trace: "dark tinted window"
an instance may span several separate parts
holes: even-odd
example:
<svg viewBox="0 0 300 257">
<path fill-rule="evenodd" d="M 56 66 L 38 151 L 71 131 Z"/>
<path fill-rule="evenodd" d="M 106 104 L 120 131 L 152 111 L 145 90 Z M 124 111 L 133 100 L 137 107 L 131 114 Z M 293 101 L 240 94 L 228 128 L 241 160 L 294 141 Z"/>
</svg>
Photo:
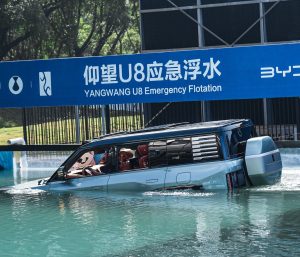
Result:
<svg viewBox="0 0 300 257">
<path fill-rule="evenodd" d="M 211 4 L 226 3 L 235 2 L 250 1 L 248 0 L 202 0 L 201 3 L 204 4 Z"/>
<path fill-rule="evenodd" d="M 266 15 L 266 22 L 267 40 L 273 42 L 279 41 L 300 40 L 300 31 L 299 27 L 300 21 L 300 0 L 295 0 L 293 1 L 282 1 L 273 9 Z M 266 12 L 274 3 L 268 3 L 264 5 Z"/>
<path fill-rule="evenodd" d="M 198 47 L 198 31 L 197 24 L 188 17 L 178 11 L 171 11 L 169 12 L 147 13 L 142 14 L 142 23 L 143 39 L 142 37 L 143 45 L 143 49 L 145 50 L 166 49 L 181 48 Z M 197 19 L 197 10 L 188 10 L 187 13 L 193 17 L 193 18 Z"/>
<path fill-rule="evenodd" d="M 222 155 L 219 140 L 217 136 L 213 134 L 206 134 L 197 136 L 172 139 L 150 142 L 149 145 L 149 167 L 157 167 L 167 165 L 176 165 L 192 163 L 197 162 L 206 162 L 211 161 L 218 160 L 222 159 Z"/>
<path fill-rule="evenodd" d="M 193 161 L 192 149 L 191 140 L 190 138 L 181 138 L 177 139 L 167 140 L 167 159 L 168 165 L 174 165 L 179 164 L 192 163 Z"/>
<path fill-rule="evenodd" d="M 232 43 L 246 30 L 259 18 L 259 4 L 253 4 L 251 5 L 240 5 L 223 7 L 209 8 L 204 8 L 202 14 L 203 12 L 203 21 L 204 25 L 221 38 L 230 44 Z M 260 28 L 258 22 L 254 27 L 237 42 L 237 44 L 260 43 Z M 204 31 L 205 46 L 223 45 L 223 43 L 218 39 L 210 33 L 205 30 Z"/>
<path fill-rule="evenodd" d="M 166 150 L 166 141 L 162 140 L 163 141 L 158 141 L 150 142 L 149 145 L 148 155 L 149 161 L 149 167 L 156 167 L 163 166 L 167 165 Z"/>
<path fill-rule="evenodd" d="M 166 8 L 175 7 L 168 2 L 169 1 L 163 0 L 142 0 L 140 1 L 141 5 L 141 10 L 152 9 Z M 177 6 L 191 6 L 196 5 L 197 1 L 198 0 L 172 0 L 173 3 Z"/>
</svg>

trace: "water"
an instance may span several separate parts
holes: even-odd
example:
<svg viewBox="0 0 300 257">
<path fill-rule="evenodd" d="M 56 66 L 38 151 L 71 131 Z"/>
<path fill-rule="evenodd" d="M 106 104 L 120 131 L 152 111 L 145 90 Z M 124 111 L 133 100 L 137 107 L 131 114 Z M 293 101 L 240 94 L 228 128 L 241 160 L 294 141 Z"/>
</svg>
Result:
<svg viewBox="0 0 300 257">
<path fill-rule="evenodd" d="M 226 191 L 212 192 L 196 192 L 190 191 L 131 193 L 124 194 L 106 193 L 90 190 L 60 193 L 54 193 L 35 191 L 0 191 L 0 256 L 105 256 L 132 257 L 147 256 L 151 257 L 162 256 L 293 256 L 300 255 L 299 241 L 300 237 L 300 167 L 294 163 L 294 157 L 289 153 L 283 153 L 285 167 L 281 184 L 265 187 L 243 190 L 229 195 Z M 0 187 L 16 183 L 11 171 L 0 172 Z"/>
</svg>

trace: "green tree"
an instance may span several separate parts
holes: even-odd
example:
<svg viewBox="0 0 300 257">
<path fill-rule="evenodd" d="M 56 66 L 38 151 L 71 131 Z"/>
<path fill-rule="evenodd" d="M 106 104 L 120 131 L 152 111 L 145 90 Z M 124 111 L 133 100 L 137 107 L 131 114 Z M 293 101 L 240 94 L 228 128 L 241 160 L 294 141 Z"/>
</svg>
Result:
<svg viewBox="0 0 300 257">
<path fill-rule="evenodd" d="M 2 0 L 0 3 L 0 60 L 32 59 L 71 56 L 102 55 L 125 53 L 135 53 L 140 50 L 139 31 L 139 15 L 138 0 L 39 0 Z"/>
<path fill-rule="evenodd" d="M 25 59 L 35 57 L 31 55 L 37 50 L 33 45 L 29 46 L 26 42 L 35 42 L 36 38 L 41 38 L 46 32 L 41 25 L 46 23 L 46 18 L 57 9 L 58 5 L 49 4 L 41 5 L 39 1 L 33 0 L 22 1 L 18 0 L 3 0 L 0 4 L 0 60 L 5 59 Z"/>
</svg>

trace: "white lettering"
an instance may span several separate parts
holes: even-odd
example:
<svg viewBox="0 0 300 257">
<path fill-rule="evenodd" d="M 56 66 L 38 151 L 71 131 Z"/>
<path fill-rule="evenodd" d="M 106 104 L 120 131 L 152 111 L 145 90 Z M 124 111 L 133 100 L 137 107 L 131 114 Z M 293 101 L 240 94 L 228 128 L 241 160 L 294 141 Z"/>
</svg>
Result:
<svg viewBox="0 0 300 257">
<path fill-rule="evenodd" d="M 261 78 L 273 78 L 275 76 L 275 72 L 273 67 L 261 67 Z"/>
<path fill-rule="evenodd" d="M 134 76 L 134 80 L 137 82 L 141 82 L 145 80 L 145 78 L 144 67 L 142 63 L 136 63 L 134 67 L 134 72 L 135 70 Z"/>
<path fill-rule="evenodd" d="M 126 80 L 123 76 L 123 69 L 122 64 L 119 64 L 119 74 L 120 82 L 125 83 L 129 83 L 132 79 L 132 64 L 128 64 L 128 74 L 127 72 L 128 76 Z"/>
<path fill-rule="evenodd" d="M 208 85 L 202 85 L 198 86 L 194 85 L 189 85 L 189 93 L 207 93 L 222 92 L 222 86 L 220 85 L 214 85 L 210 84 Z"/>
<path fill-rule="evenodd" d="M 117 71 L 116 64 L 111 64 L 105 65 L 104 63 L 101 67 L 101 75 L 102 79 L 101 84 L 113 84 L 118 83 L 117 78 Z"/>
<path fill-rule="evenodd" d="M 289 77 L 288 74 L 290 74 L 290 76 L 296 77 L 300 77 L 300 65 L 288 65 L 281 69 L 277 66 L 273 67 L 261 67 L 261 78 L 274 78 L 276 75 L 277 77 L 279 76 L 283 78 L 285 78 Z"/>
<path fill-rule="evenodd" d="M 172 87 L 168 88 L 168 87 L 159 88 L 155 88 L 145 87 L 144 90 L 144 94 L 147 95 L 164 95 L 166 96 L 172 94 L 178 94 L 182 95 L 186 94 L 187 88 L 185 87 Z"/>
<path fill-rule="evenodd" d="M 210 58 L 210 61 L 208 62 L 203 63 L 203 67 L 204 65 L 206 68 L 203 74 L 203 77 L 207 77 L 209 79 L 213 79 L 215 75 L 215 73 L 219 76 L 221 76 L 221 72 L 219 71 L 217 67 L 219 66 L 220 62 L 221 61 L 217 60 L 216 64 L 213 59 L 214 58 Z"/>
<path fill-rule="evenodd" d="M 169 60 L 165 65 L 166 69 L 166 74 L 165 79 L 168 80 L 172 81 L 176 81 L 182 78 L 181 69 L 181 68 L 180 64 L 176 61 Z"/>
<path fill-rule="evenodd" d="M 293 68 L 293 70 L 298 69 L 300 69 L 300 65 L 294 65 Z M 300 73 L 293 73 L 294 78 L 295 77 L 299 77 L 300 75 Z"/>
<path fill-rule="evenodd" d="M 158 63 L 155 61 L 151 64 L 147 64 L 147 79 L 146 79 L 148 82 L 153 81 L 161 81 L 163 80 L 162 73 L 162 68 L 163 64 L 162 63 Z"/>
<path fill-rule="evenodd" d="M 131 89 L 129 88 L 119 88 L 115 89 L 106 89 L 88 90 L 84 90 L 85 96 L 88 97 L 108 97 L 126 96 L 130 96 L 131 94 Z"/>
<path fill-rule="evenodd" d="M 279 70 L 279 67 L 276 66 L 276 73 L 278 74 L 282 74 L 283 78 L 284 76 L 285 78 L 287 73 L 291 73 L 291 66 L 288 67 L 288 70 Z"/>
<path fill-rule="evenodd" d="M 86 64 L 85 70 L 83 75 L 85 79 L 85 85 L 88 85 L 89 83 L 93 83 L 93 85 L 97 85 L 95 84 L 99 82 L 99 66 L 87 66 Z"/>
<path fill-rule="evenodd" d="M 184 60 L 184 70 L 185 68 L 184 80 L 187 80 L 189 78 L 191 80 L 196 80 L 198 75 L 202 74 L 201 73 L 200 66 L 200 59 L 194 59 L 190 60 Z"/>
</svg>

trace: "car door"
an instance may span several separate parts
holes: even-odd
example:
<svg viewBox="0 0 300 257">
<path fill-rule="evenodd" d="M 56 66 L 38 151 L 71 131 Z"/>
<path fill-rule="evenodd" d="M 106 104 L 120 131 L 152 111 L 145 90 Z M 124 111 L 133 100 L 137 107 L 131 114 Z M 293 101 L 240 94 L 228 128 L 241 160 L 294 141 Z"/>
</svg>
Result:
<svg viewBox="0 0 300 257">
<path fill-rule="evenodd" d="M 191 137 L 185 137 L 181 138 L 171 139 L 167 140 L 166 155 L 168 166 L 166 170 L 165 185 L 166 188 L 173 187 L 180 187 L 188 185 L 191 183 L 191 169 L 190 165 L 193 161 L 191 142 Z"/>
<path fill-rule="evenodd" d="M 157 140 L 150 142 L 141 142 L 140 144 L 130 145 L 126 145 L 127 149 L 123 146 L 118 146 L 120 149 L 119 153 L 126 150 L 132 150 L 136 152 L 135 157 L 137 165 L 139 165 L 131 169 L 124 169 L 120 168 L 118 172 L 110 175 L 108 183 L 108 190 L 132 190 L 143 191 L 159 189 L 163 189 L 164 187 L 165 175 L 167 167 L 166 164 L 166 140 Z M 138 150 L 140 146 L 147 146 L 147 151 L 140 155 Z M 145 159 L 147 164 L 145 166 Z"/>
<path fill-rule="evenodd" d="M 146 191 L 160 189 L 164 188 L 164 183 L 165 177 L 166 167 L 162 167 L 158 168 L 152 168 L 138 169 L 130 171 L 120 172 L 114 174 L 110 174 L 108 182 L 108 190 L 135 191 Z"/>
</svg>

